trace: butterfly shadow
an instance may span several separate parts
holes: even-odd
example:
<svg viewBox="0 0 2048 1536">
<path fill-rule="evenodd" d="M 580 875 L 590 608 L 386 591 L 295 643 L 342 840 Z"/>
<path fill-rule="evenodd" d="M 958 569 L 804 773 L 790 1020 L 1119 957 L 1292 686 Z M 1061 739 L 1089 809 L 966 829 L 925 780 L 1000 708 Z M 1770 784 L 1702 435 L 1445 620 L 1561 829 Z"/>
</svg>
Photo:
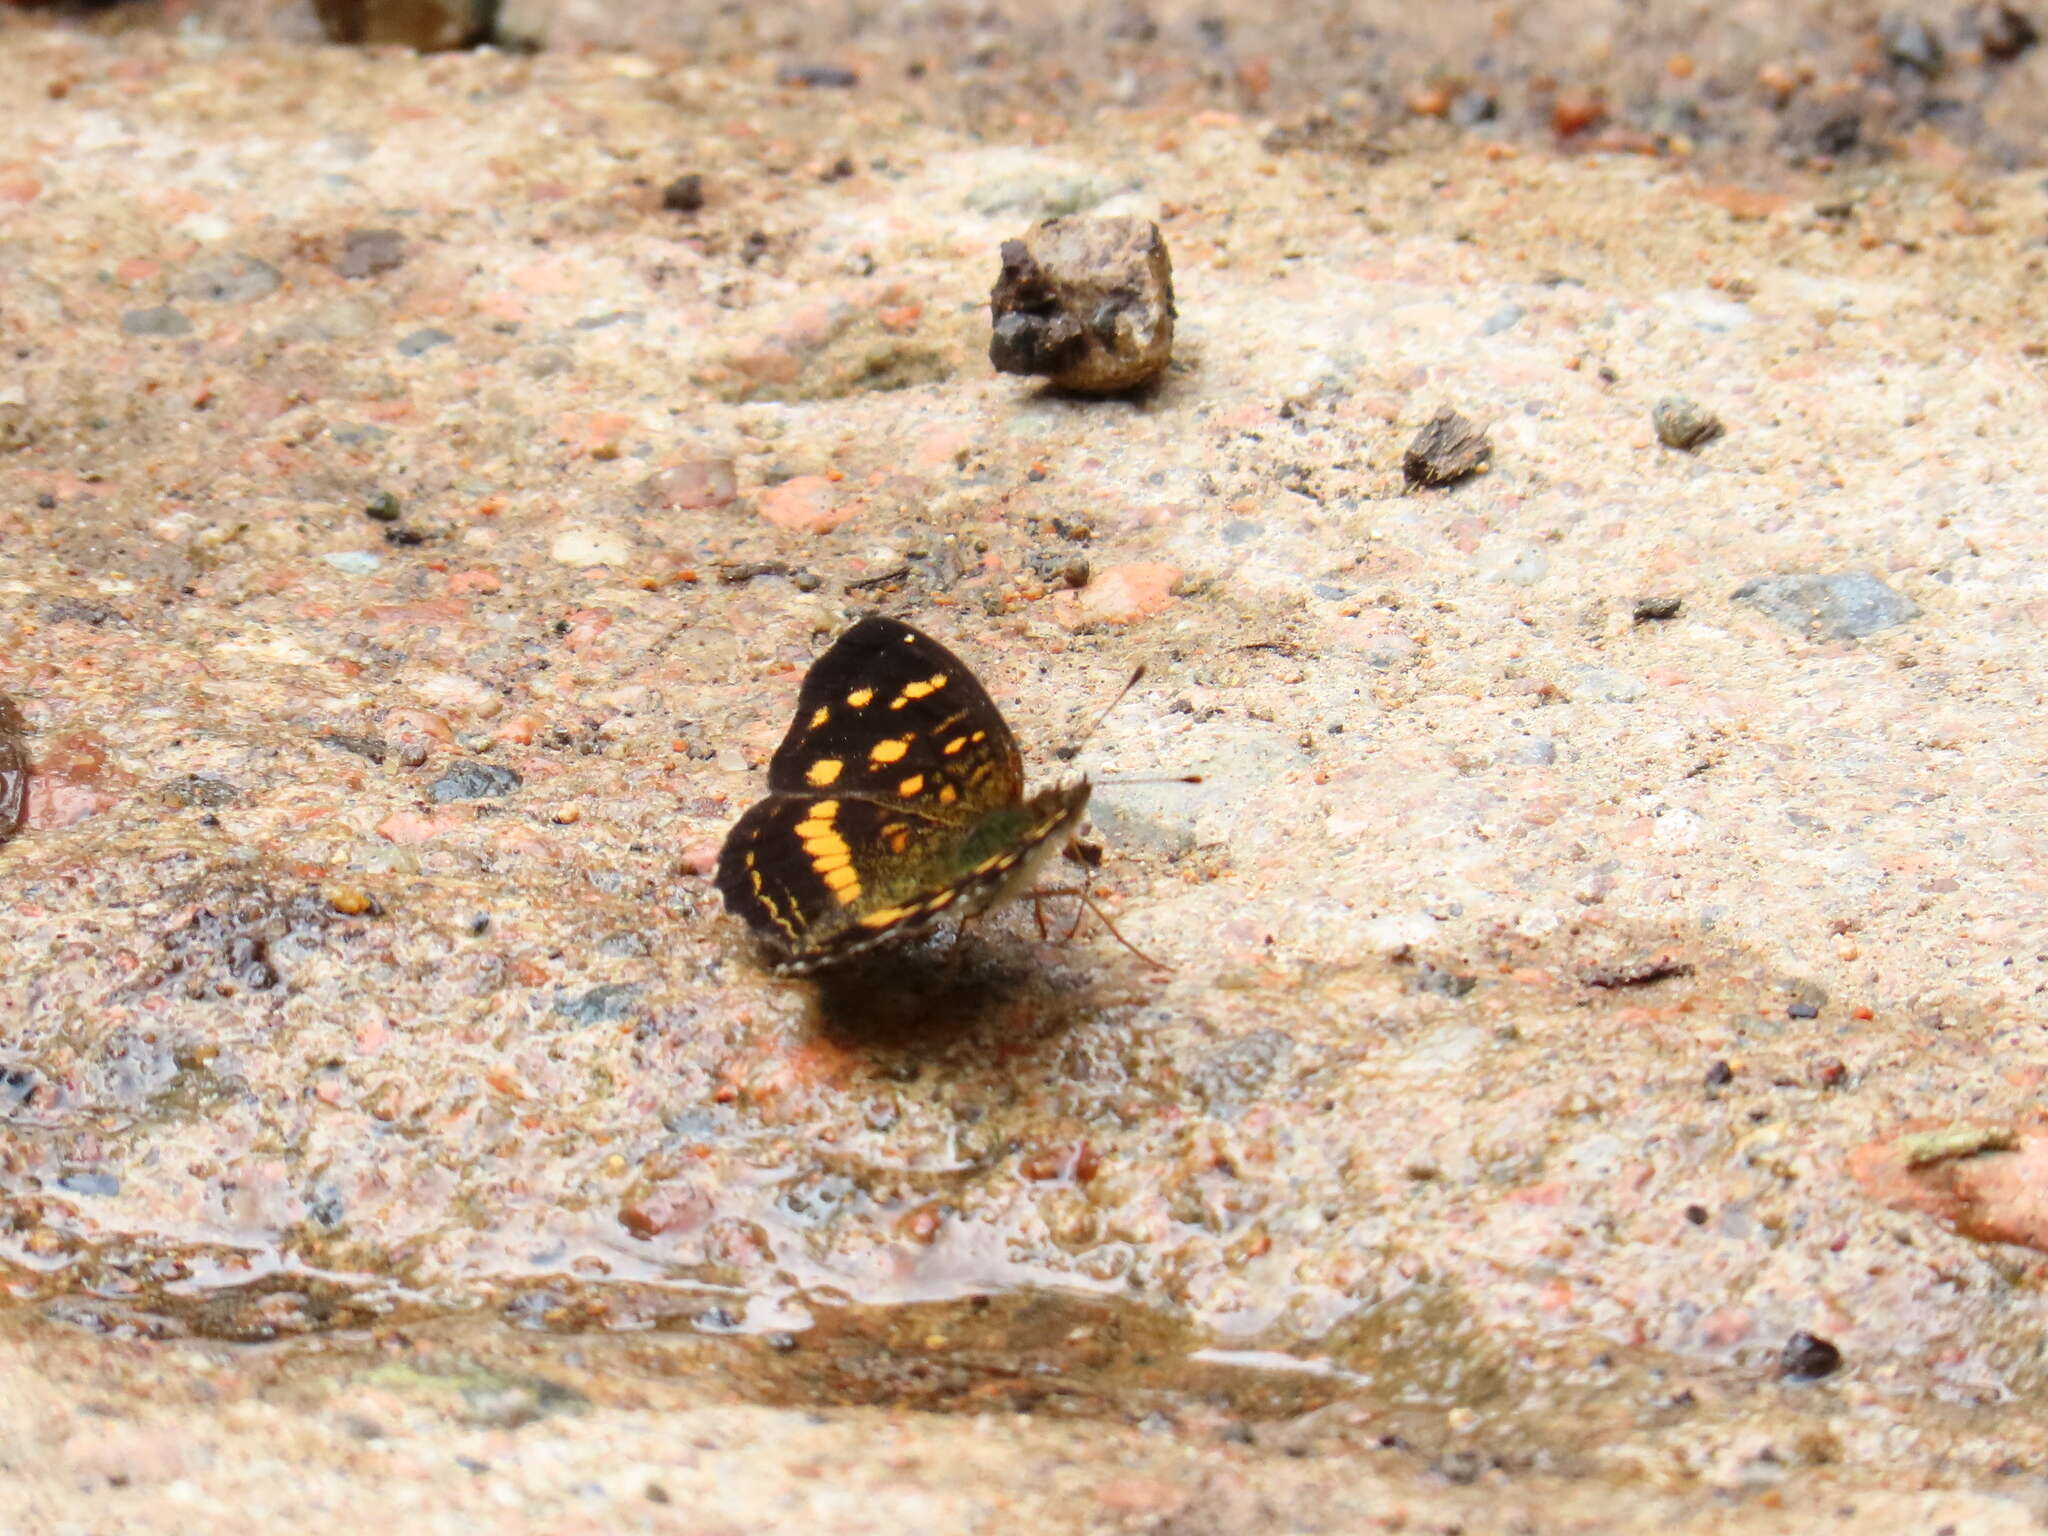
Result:
<svg viewBox="0 0 2048 1536">
<path fill-rule="evenodd" d="M 817 1028 L 839 1043 L 855 1049 L 929 1063 L 980 1041 L 1014 1034 L 1020 1011 L 1033 1017 L 1033 1035 L 1062 1032 L 1081 1011 L 1024 945 L 1003 935 L 968 934 L 955 942 L 943 936 L 912 947 L 891 947 L 812 975 Z"/>
</svg>

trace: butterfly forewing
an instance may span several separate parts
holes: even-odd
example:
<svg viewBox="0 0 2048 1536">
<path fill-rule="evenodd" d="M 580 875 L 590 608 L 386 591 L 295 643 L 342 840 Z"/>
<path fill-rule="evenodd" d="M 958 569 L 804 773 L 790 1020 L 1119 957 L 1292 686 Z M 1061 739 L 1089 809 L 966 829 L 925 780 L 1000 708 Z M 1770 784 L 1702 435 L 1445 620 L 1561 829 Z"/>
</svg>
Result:
<svg viewBox="0 0 2048 1536">
<path fill-rule="evenodd" d="M 937 641 L 898 621 L 873 616 L 857 623 L 815 662 L 805 678 L 792 726 L 769 765 L 771 792 L 868 798 L 914 810 L 937 821 L 965 821 L 1022 796 L 1022 763 L 1013 737 L 990 697 L 963 663 Z"/>
</svg>

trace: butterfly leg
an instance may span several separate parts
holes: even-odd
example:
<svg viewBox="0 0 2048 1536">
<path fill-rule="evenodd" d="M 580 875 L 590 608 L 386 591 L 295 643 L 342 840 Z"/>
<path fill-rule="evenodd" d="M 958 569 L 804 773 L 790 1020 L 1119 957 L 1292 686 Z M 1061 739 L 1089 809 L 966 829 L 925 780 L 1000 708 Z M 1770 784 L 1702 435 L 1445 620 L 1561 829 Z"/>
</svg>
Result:
<svg viewBox="0 0 2048 1536">
<path fill-rule="evenodd" d="M 1083 886 L 1079 891 L 1076 910 L 1072 921 L 1062 941 L 1064 943 L 1072 942 L 1077 935 L 1083 919 L 1092 904 Z"/>
<path fill-rule="evenodd" d="M 1032 891 L 1033 897 L 1072 896 L 1079 902 L 1074 928 L 1069 931 L 1069 939 L 1077 929 L 1083 913 L 1092 913 L 1100 921 L 1107 932 L 1123 947 L 1143 962 L 1161 971 L 1172 972 L 1175 968 L 1145 953 L 1129 941 L 1118 929 L 1106 913 L 1085 888 L 1052 888 Z"/>
</svg>

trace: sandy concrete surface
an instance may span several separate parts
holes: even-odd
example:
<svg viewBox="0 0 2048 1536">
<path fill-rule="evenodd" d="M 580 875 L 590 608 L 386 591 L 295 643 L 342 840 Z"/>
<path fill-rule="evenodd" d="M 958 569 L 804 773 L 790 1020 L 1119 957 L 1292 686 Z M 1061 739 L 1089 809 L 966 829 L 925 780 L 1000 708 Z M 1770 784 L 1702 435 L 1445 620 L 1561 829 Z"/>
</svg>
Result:
<svg viewBox="0 0 2048 1536">
<path fill-rule="evenodd" d="M 892 70 L 844 87 L 795 84 L 779 51 L 412 55 L 0 15 L 0 676 L 33 769 L 23 825 L 0 856 L 0 1524 L 16 1530 L 823 1531 L 2023 1531 L 2043 1519 L 2043 874 L 2042 175 L 1921 125 L 1869 160 L 1729 175 L 1687 154 L 1590 154 L 1541 134 L 1454 134 L 1429 113 L 1371 131 L 1195 91 L 1062 105 Z M 810 657 L 870 609 L 926 626 L 977 667 L 1040 776 L 1202 774 L 1203 783 L 1097 787 L 1095 897 L 1160 974 L 1055 899 L 886 961 L 806 983 L 767 976 L 709 885 L 719 837 L 755 796 Z M 1169 375 L 1137 399 L 1075 400 L 989 369 L 986 300 L 1000 243 L 1036 218 L 1080 210 L 1157 219 L 1181 311 Z M 1485 473 L 1411 490 L 1403 450 L 1445 405 L 1487 430 Z M 1680 395 L 1726 428 L 1690 453 L 1660 443 L 1652 412 Z M 1141 661 L 1150 669 L 1070 764 L 1056 757 Z"/>
</svg>

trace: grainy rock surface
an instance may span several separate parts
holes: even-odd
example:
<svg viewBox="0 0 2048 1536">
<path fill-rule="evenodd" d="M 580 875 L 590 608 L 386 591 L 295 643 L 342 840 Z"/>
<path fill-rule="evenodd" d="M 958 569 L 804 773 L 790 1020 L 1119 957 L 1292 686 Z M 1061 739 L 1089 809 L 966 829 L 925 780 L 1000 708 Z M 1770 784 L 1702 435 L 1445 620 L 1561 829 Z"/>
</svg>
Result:
<svg viewBox="0 0 2048 1536">
<path fill-rule="evenodd" d="M 409 56 L 0 19 L 1 692 L 20 701 L 35 772 L 0 878 L 0 1509 L 23 1531 L 360 1531 L 365 1508 L 412 1531 L 1504 1530 L 1995 1533 L 2039 1528 L 2048 1428 L 2022 1406 L 2042 1392 L 2042 755 L 2041 182 L 1919 133 L 1896 156 L 1728 186 L 1674 157 L 1565 157 L 1425 121 L 1406 139 L 1254 121 L 1250 58 L 1143 75 L 1126 95 L 1023 91 L 1015 41 L 959 38 L 959 93 L 791 25 L 770 49 Z M 755 794 L 809 657 L 870 607 L 928 625 L 980 670 L 1040 773 L 1141 659 L 1151 670 L 1070 766 L 1204 781 L 1098 788 L 1099 902 L 1166 977 L 1056 907 L 811 985 L 764 976 L 708 884 L 719 836 Z M 1064 208 L 1155 219 L 1176 251 L 1177 365 L 1143 400 L 1087 402 L 1020 388 L 985 364 L 987 273 L 1003 238 Z M 1894 595 L 1898 620 L 1842 639 L 1734 598 L 1749 583 L 1848 575 Z M 1444 398 L 1491 424 L 1493 471 L 1445 493 L 1407 494 L 1401 451 Z M 1700 458 L 1660 450 L 1649 411 L 1673 390 L 1713 398 L 1743 429 Z M 437 802 L 431 787 L 472 762 L 517 774 L 516 794 Z M 1193 13 L 1169 12 L 1177 58 L 1206 59 Z M 687 219 L 662 204 L 683 172 L 704 177 Z"/>
</svg>

